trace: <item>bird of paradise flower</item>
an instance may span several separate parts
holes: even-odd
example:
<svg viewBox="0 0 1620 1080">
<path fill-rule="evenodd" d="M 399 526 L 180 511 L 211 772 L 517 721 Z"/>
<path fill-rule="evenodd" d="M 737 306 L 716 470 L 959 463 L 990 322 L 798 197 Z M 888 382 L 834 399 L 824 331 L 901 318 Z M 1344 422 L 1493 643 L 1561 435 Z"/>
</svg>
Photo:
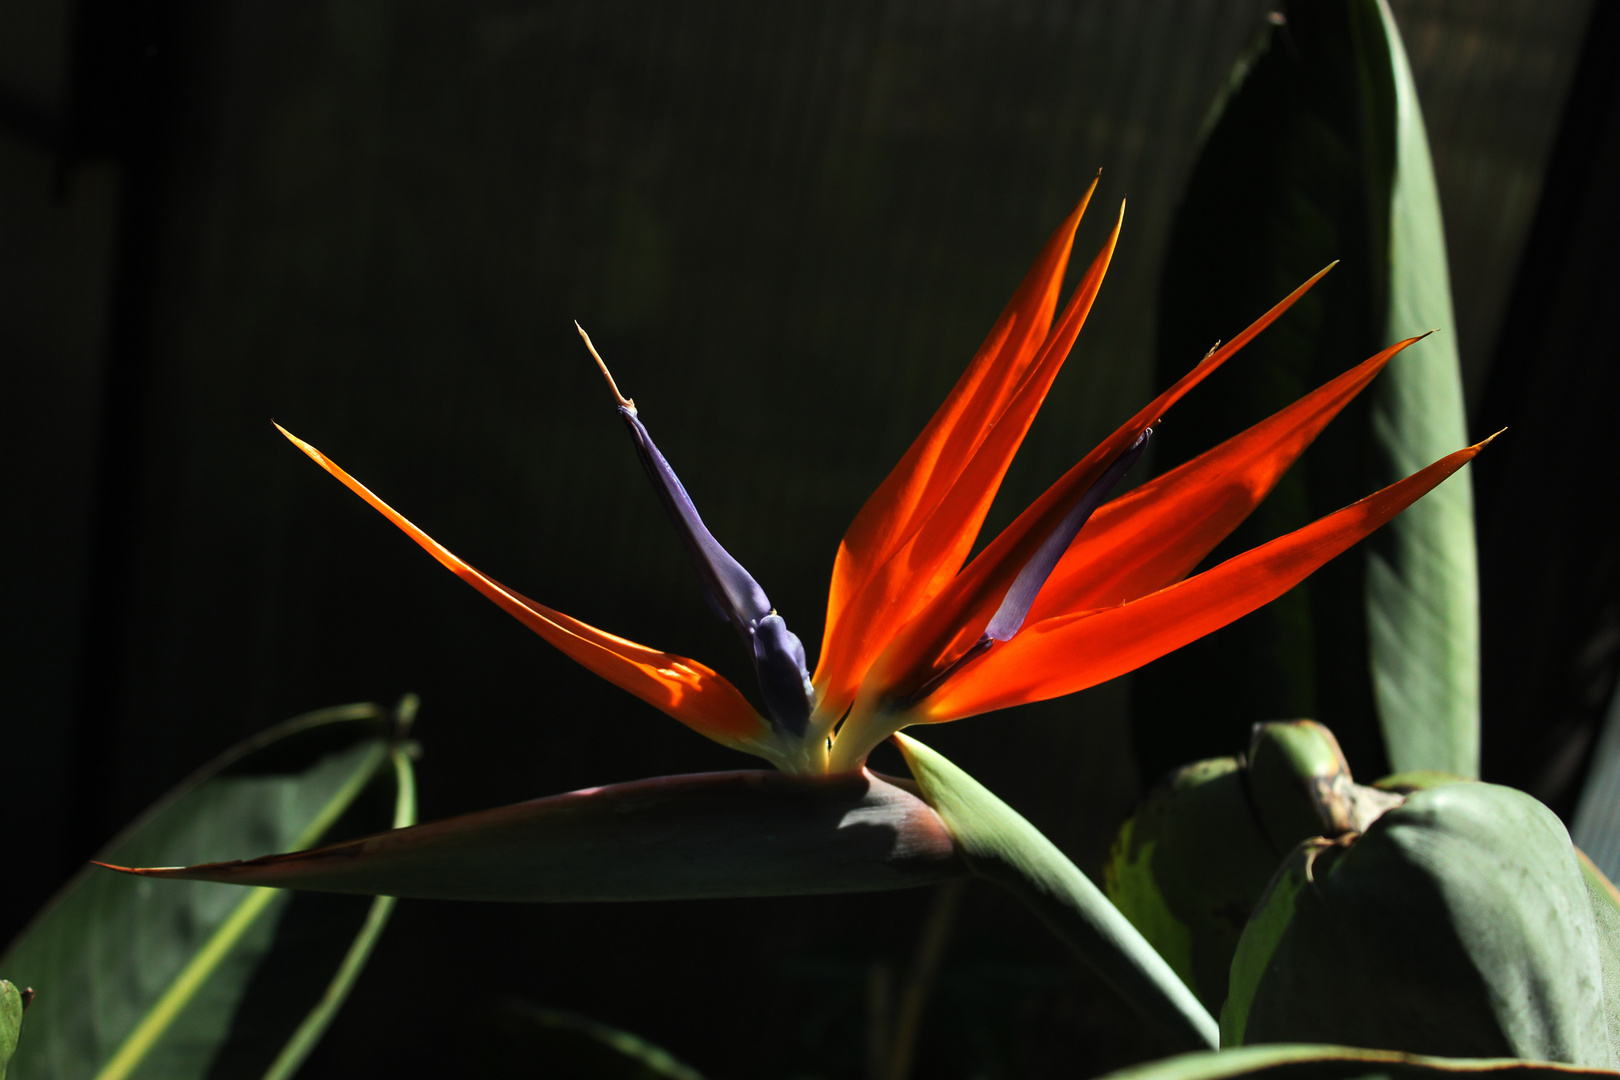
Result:
<svg viewBox="0 0 1620 1080">
<path fill-rule="evenodd" d="M 691 556 L 712 609 L 735 626 L 755 664 L 763 712 L 709 666 L 618 637 L 529 599 L 479 571 L 435 541 L 311 445 L 282 429 L 291 441 L 465 581 L 574 660 L 716 742 L 765 758 L 784 772 L 815 775 L 859 770 L 873 748 L 904 727 L 952 720 L 1076 692 L 1122 675 L 1225 625 L 1278 597 L 1452 474 L 1486 445 L 1471 446 L 1310 525 L 1188 577 L 1197 564 L 1250 513 L 1321 430 L 1394 356 L 1420 338 L 1399 341 L 1221 445 L 1114 500 L 1108 496 L 1146 448 L 1155 422 L 1322 279 L 1324 268 L 1145 406 L 1075 465 L 964 567 L 992 499 L 1093 305 L 1118 240 L 1124 208 L 1060 314 L 1058 300 L 1077 227 L 1096 187 L 1095 181 L 1049 240 L 953 390 L 900 461 L 857 514 L 836 553 L 820 654 L 812 674 L 802 645 L 752 576 L 716 540 L 582 328 L 579 333 L 600 366 L 643 465 Z"/>
<path fill-rule="evenodd" d="M 662 777 L 571 792 L 298 852 L 187 867 L 111 868 L 145 876 L 403 897 L 549 902 L 811 894 L 906 888 L 976 875 L 1012 890 L 1115 989 L 1187 1046 L 1218 1046 L 1218 1024 L 1150 944 L 1049 839 L 942 755 L 900 732 L 905 726 L 946 721 L 1076 692 L 1133 670 L 1275 599 L 1455 472 L 1485 444 L 1465 448 L 1317 522 L 1193 575 L 1192 571 L 1254 508 L 1329 421 L 1412 339 L 1398 342 L 1201 456 L 1111 501 L 1110 493 L 1142 454 L 1160 417 L 1285 311 L 1328 271 L 1319 272 L 1116 429 L 969 561 L 968 557 L 998 486 L 1095 301 L 1120 232 L 1118 219 L 1060 313 L 1061 281 L 1093 185 L 1052 236 L 944 404 L 851 523 L 835 559 L 824 634 L 816 668 L 757 582 L 713 537 L 629 399 L 596 356 L 643 465 L 693 560 L 711 607 L 737 629 L 755 665 L 763 711 L 703 663 L 634 643 L 535 602 L 483 574 L 437 543 L 308 443 L 282 433 L 448 568 L 575 661 L 714 740 L 769 760 L 777 769 Z M 892 736 L 915 779 L 884 778 L 863 767 L 868 753 Z"/>
</svg>

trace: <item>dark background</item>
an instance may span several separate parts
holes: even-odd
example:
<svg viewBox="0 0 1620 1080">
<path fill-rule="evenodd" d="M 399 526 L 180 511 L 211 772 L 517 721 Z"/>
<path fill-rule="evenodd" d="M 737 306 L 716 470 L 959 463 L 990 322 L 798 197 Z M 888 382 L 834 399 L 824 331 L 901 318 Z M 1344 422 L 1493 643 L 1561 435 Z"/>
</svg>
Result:
<svg viewBox="0 0 1620 1080">
<path fill-rule="evenodd" d="M 420 692 L 424 818 L 644 775 L 749 765 L 576 668 L 457 581 L 282 441 L 271 416 L 323 449 L 459 554 L 539 600 L 631 638 L 705 660 L 747 684 L 733 634 L 710 617 L 569 320 L 588 327 L 710 522 L 814 650 L 837 538 L 959 373 L 1042 241 L 1100 166 L 1104 181 L 1078 250 L 1089 258 L 1119 197 L 1130 196 L 1124 239 L 1094 316 L 1011 474 L 990 525 L 1005 521 L 1151 392 L 1157 263 L 1207 108 L 1269 6 L 1241 0 L 746 3 L 0 0 L 0 351 L 9 463 L 2 476 L 0 789 L 11 811 L 0 911 L 6 937 L 118 826 L 211 755 L 280 718 L 328 704 Z M 1528 787 L 1566 811 L 1613 677 L 1620 627 L 1614 533 L 1598 527 L 1613 496 L 1614 294 L 1617 27 L 1613 6 L 1573 0 L 1396 1 L 1426 112 L 1447 221 L 1461 350 L 1475 436 L 1515 426 L 1475 470 L 1482 532 L 1487 776 Z M 470 1042 L 492 1045 L 490 1003 L 511 994 L 627 1026 L 720 1078 L 861 1075 L 868 983 L 909 960 L 930 896 L 921 892 L 809 900 L 548 908 L 406 903 L 307 1077 L 454 1075 Z M 970 889 L 931 1012 L 920 1076 L 1069 1076 L 1161 1052 L 1020 908 L 987 890 Z M 1092 870 L 1141 788 L 1128 737 L 1129 679 L 1069 699 L 925 732 Z"/>
</svg>

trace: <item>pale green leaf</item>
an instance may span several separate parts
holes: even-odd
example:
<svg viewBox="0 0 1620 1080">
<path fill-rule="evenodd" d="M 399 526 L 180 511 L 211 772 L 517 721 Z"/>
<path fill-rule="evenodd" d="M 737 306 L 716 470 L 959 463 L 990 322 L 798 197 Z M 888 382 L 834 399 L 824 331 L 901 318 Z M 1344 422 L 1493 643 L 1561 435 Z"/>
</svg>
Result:
<svg viewBox="0 0 1620 1080">
<path fill-rule="evenodd" d="M 1390 764 L 1394 770 L 1438 770 L 1471 777 L 1479 775 L 1479 608 L 1471 478 L 1466 468 L 1399 515 L 1368 550 L 1367 619 L 1375 699 Z M 1417 92 L 1400 35 L 1386 2 L 1378 2 L 1395 90 L 1394 130 L 1395 158 L 1389 205 L 1389 272 L 1385 340 L 1394 341 L 1436 329 L 1444 330 L 1389 368 L 1371 390 L 1371 437 L 1388 480 L 1414 472 L 1468 443 L 1442 214 Z"/>
<path fill-rule="evenodd" d="M 1512 1059 L 1467 1059 L 1428 1057 L 1329 1045 L 1276 1044 L 1213 1052 L 1192 1053 L 1109 1073 L 1103 1080 L 1247 1080 L 1408 1080 L 1453 1075 L 1486 1074 L 1525 1080 L 1540 1080 L 1561 1077 L 1611 1077 L 1617 1074 L 1604 1070 Z"/>
<path fill-rule="evenodd" d="M 1333 273 L 1189 397 L 1157 440 L 1156 470 L 1167 470 L 1279 409 L 1396 340 L 1440 330 L 1394 359 L 1358 402 L 1352 403 L 1211 559 L 1224 558 L 1309 523 L 1466 445 L 1463 401 L 1442 222 L 1420 109 L 1395 25 L 1381 0 L 1314 0 L 1286 5 L 1236 72 L 1193 168 L 1166 254 L 1158 318 L 1158 378 L 1162 385 L 1182 375 L 1215 339 L 1228 338 L 1314 272 L 1337 259 Z M 1150 775 L 1233 746 L 1253 721 L 1309 715 L 1333 729 L 1358 772 L 1429 770 L 1477 776 L 1479 715 L 1478 606 L 1470 477 L 1465 469 L 1276 602 L 1159 662 L 1137 679 L 1133 700 L 1139 757 Z"/>
<path fill-rule="evenodd" d="M 1105 896 L 1061 851 L 1019 814 L 936 751 L 903 734 L 894 736 L 924 796 L 948 826 L 973 871 L 1009 889 L 1028 905 L 1118 993 L 1189 1046 L 1218 1045 L 1217 1022 L 1160 955 Z"/>
</svg>

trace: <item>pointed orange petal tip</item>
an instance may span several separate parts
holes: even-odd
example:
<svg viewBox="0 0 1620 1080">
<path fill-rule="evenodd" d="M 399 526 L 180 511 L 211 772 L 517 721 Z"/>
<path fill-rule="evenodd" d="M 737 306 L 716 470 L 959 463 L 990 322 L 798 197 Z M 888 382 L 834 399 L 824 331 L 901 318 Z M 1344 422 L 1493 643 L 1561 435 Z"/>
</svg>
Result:
<svg viewBox="0 0 1620 1080">
<path fill-rule="evenodd" d="M 333 464 L 319 450 L 293 434 L 273 419 L 272 425 L 286 438 L 303 452 L 325 468 Z"/>
</svg>

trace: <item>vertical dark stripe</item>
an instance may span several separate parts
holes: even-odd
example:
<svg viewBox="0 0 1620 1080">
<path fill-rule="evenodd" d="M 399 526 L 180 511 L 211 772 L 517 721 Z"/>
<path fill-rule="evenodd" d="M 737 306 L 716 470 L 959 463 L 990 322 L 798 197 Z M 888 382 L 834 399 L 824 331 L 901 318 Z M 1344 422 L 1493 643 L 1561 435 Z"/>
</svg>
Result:
<svg viewBox="0 0 1620 1080">
<path fill-rule="evenodd" d="M 1612 436 L 1612 404 L 1620 394 L 1620 315 L 1614 302 L 1620 281 L 1613 254 L 1620 242 L 1620 214 L 1612 198 L 1620 183 L 1620 5 L 1596 3 L 1551 155 L 1533 228 L 1505 317 L 1492 376 L 1473 423 L 1476 433 L 1508 427 L 1508 434 L 1476 466 L 1480 522 L 1485 718 L 1484 761 L 1487 778 L 1524 787 L 1569 815 L 1620 658 L 1620 544 L 1608 519 L 1619 459 Z"/>
</svg>

